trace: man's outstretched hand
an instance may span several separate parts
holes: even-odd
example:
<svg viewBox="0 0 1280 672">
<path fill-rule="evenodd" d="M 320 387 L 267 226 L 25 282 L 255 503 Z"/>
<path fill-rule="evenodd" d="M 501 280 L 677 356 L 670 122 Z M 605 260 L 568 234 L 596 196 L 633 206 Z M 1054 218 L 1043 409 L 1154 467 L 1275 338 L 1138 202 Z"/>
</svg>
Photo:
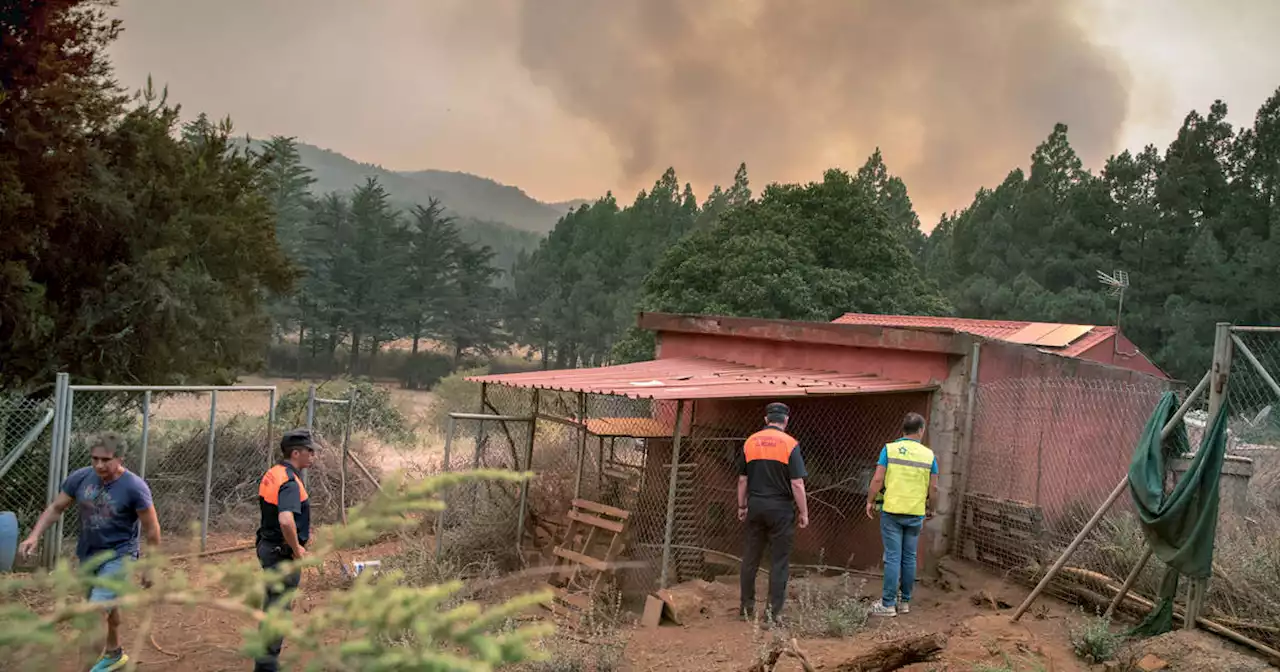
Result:
<svg viewBox="0 0 1280 672">
<path fill-rule="evenodd" d="M 19 553 L 24 557 L 28 557 L 35 554 L 38 548 L 39 542 L 39 538 L 29 537 L 19 545 Z"/>
</svg>

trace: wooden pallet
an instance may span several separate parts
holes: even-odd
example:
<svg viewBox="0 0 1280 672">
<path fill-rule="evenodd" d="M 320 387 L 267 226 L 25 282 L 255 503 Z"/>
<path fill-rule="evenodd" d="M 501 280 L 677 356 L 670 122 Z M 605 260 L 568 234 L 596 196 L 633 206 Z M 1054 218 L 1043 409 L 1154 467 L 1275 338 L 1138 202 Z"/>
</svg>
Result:
<svg viewBox="0 0 1280 672">
<path fill-rule="evenodd" d="M 553 600 L 546 606 L 557 616 L 563 616 L 572 625 L 577 625 L 590 610 L 603 581 L 612 573 L 614 564 L 623 551 L 631 513 L 626 510 L 583 499 L 573 499 L 567 517 L 568 523 L 562 544 L 553 549 L 554 561 L 549 579 L 553 592 Z"/>
<path fill-rule="evenodd" d="M 1004 569 L 1017 569 L 1040 563 L 1040 551 L 1045 530 L 1042 510 L 1029 503 L 1000 499 L 975 493 L 966 495 L 964 499 L 961 546 L 963 556 L 968 559 Z"/>
</svg>

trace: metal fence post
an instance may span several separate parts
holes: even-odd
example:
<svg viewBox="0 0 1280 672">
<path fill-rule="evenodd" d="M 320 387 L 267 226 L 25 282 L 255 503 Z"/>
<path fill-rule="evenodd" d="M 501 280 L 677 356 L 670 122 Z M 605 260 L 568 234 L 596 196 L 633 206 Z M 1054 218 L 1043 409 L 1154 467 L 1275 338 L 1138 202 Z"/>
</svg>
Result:
<svg viewBox="0 0 1280 672">
<path fill-rule="evenodd" d="M 1209 390 L 1208 413 L 1205 430 L 1206 434 L 1227 400 L 1227 391 L 1233 355 L 1230 323 L 1220 322 L 1215 325 L 1215 338 Z M 1196 628 L 1197 620 L 1200 616 L 1208 586 L 1209 577 L 1189 579 L 1183 629 L 1192 630 Z"/>
<path fill-rule="evenodd" d="M 55 380 L 54 416 L 47 479 L 47 504 L 52 504 L 58 493 L 61 483 L 57 476 L 61 462 L 62 442 L 63 435 L 61 430 L 66 421 L 66 398 L 69 391 L 69 376 L 65 373 L 57 373 Z M 56 552 L 54 548 L 53 535 L 48 535 L 41 549 L 41 565 L 47 569 L 52 569 L 56 561 Z"/>
<path fill-rule="evenodd" d="M 680 451 L 682 436 L 682 428 L 685 402 L 681 399 L 677 403 L 670 469 L 669 486 L 667 498 L 665 529 L 659 585 L 660 589 L 666 589 L 668 578 L 668 566 L 670 562 L 674 529 L 675 502 L 679 468 Z"/>
<path fill-rule="evenodd" d="M 70 387 L 68 377 L 65 406 L 65 415 L 62 427 L 62 449 L 59 456 L 57 482 L 59 486 L 69 476 L 69 458 L 71 443 L 71 434 L 74 423 L 74 408 L 75 390 Z M 52 541 L 54 558 L 61 555 L 64 532 L 64 517 L 60 516 L 53 527 L 53 537 Z"/>
<path fill-rule="evenodd" d="M 273 387 L 269 392 L 269 405 L 266 432 L 266 444 L 267 468 L 269 469 L 273 466 L 275 462 L 273 440 L 273 430 L 276 419 L 276 403 L 275 401 L 276 391 Z"/>
<path fill-rule="evenodd" d="M 487 437 L 485 421 L 480 419 L 478 426 L 472 463 L 472 471 L 480 469 L 483 452 L 487 447 Z M 486 414 L 486 406 L 488 402 L 488 383 L 481 383 L 480 392 L 480 403 L 477 413 L 482 415 Z M 480 486 L 479 482 L 473 482 L 470 486 L 472 508 L 478 506 Z"/>
<path fill-rule="evenodd" d="M 347 522 L 346 491 L 348 476 L 348 462 L 349 446 L 354 414 L 354 409 L 357 397 L 357 389 L 353 386 L 349 389 L 347 405 L 347 415 L 341 449 L 340 505 L 341 509 L 341 518 L 344 526 Z"/>
<path fill-rule="evenodd" d="M 147 390 L 143 395 L 142 410 L 142 426 L 140 444 L 140 453 L 138 469 L 139 476 L 144 479 L 146 478 L 150 417 L 151 391 Z"/>
<path fill-rule="evenodd" d="M 309 386 L 308 395 L 308 400 L 306 410 L 306 429 L 310 432 L 314 432 L 314 423 L 316 404 L 316 386 L 313 384 Z M 302 482 L 304 487 L 309 485 L 309 469 L 302 469 L 301 474 Z"/>
<path fill-rule="evenodd" d="M 539 407 L 539 391 L 535 388 L 532 392 L 532 403 L 529 424 L 529 434 L 526 447 L 524 471 L 532 471 L 532 458 L 535 440 Z M 523 539 L 526 513 L 528 505 L 529 481 L 525 479 L 521 484 L 521 489 L 519 501 L 516 542 L 517 555 L 523 560 Z M 518 463 L 515 468 L 520 469 Z"/>
<path fill-rule="evenodd" d="M 579 423 L 577 461 L 574 489 L 574 499 L 580 498 L 585 466 L 587 433 L 586 393 L 578 392 L 578 417 Z"/>
<path fill-rule="evenodd" d="M 210 512 L 211 492 L 214 459 L 216 428 L 217 390 L 211 392 L 210 416 L 208 433 L 209 433 L 206 459 L 206 469 L 204 487 L 203 509 L 201 521 L 201 541 L 200 546 L 202 553 L 207 547 L 207 537 Z"/>
<path fill-rule="evenodd" d="M 451 448 L 456 428 L 456 419 L 450 414 L 447 425 L 447 433 L 444 448 L 442 472 L 450 473 Z M 448 508 L 446 500 L 446 506 L 438 511 L 436 524 L 435 549 L 435 556 L 438 561 L 442 552 L 442 544 L 446 512 Z M 442 500 L 445 494 L 441 494 Z"/>
</svg>

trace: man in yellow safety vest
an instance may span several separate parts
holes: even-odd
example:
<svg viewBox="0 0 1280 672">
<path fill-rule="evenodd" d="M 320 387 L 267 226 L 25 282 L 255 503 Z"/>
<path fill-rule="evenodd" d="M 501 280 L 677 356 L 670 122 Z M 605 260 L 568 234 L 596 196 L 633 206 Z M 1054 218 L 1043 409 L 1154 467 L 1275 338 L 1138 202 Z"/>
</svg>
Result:
<svg viewBox="0 0 1280 672">
<path fill-rule="evenodd" d="M 918 538 L 927 517 L 932 517 L 937 498 L 938 466 L 933 452 L 922 443 L 925 431 L 925 419 L 917 413 L 908 413 L 903 422 L 903 437 L 883 447 L 868 491 L 867 518 L 874 519 L 876 501 L 880 500 L 880 522 L 884 552 L 883 592 L 881 601 L 872 605 L 872 615 L 891 617 L 908 613 L 915 579 Z M 882 492 L 882 497 L 870 494 Z"/>
</svg>

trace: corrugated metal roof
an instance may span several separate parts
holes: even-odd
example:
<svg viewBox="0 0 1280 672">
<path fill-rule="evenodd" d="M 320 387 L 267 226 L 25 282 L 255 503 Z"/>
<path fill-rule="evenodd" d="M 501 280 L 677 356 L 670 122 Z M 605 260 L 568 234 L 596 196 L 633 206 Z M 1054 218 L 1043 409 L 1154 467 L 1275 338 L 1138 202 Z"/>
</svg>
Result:
<svg viewBox="0 0 1280 672">
<path fill-rule="evenodd" d="M 718 399 L 847 395 L 933 390 L 937 385 L 922 382 L 888 379 L 869 374 L 845 374 L 804 369 L 764 368 L 704 358 L 670 358 L 632 364 L 593 368 L 531 372 L 472 377 L 469 381 L 532 389 L 540 389 L 665 400 Z"/>
<path fill-rule="evenodd" d="M 1020 321 L 984 320 L 979 319 L 923 316 L 880 315 L 856 313 L 848 313 L 833 321 L 842 324 L 859 324 L 895 328 L 946 328 L 987 338 L 1025 344 L 1049 352 L 1075 358 L 1113 336 L 1116 331 L 1114 327 L 1090 325 L 1074 325 Z M 1068 333 L 1074 337 L 1064 345 L 1055 337 Z"/>
</svg>

